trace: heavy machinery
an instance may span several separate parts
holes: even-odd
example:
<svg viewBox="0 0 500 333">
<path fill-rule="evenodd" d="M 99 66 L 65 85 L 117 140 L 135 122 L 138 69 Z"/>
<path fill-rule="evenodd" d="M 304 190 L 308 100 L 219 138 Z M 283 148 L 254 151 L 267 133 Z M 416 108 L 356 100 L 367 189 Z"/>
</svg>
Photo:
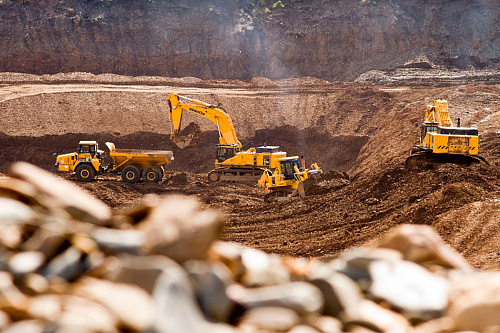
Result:
<svg viewBox="0 0 500 333">
<path fill-rule="evenodd" d="M 306 169 L 302 163 L 299 163 L 299 156 L 294 156 L 292 157 L 285 157 L 277 159 L 276 163 L 276 167 L 272 170 L 269 169 L 264 172 L 258 182 L 259 185 L 266 190 L 266 194 L 264 198 L 264 202 L 276 202 L 290 200 L 296 198 L 303 198 L 305 194 L 303 183 L 306 180 L 312 175 L 322 174 L 322 171 L 315 162 L 310 169 Z"/>
<path fill-rule="evenodd" d="M 410 154 L 406 161 L 406 165 L 408 169 L 434 168 L 443 163 L 456 163 L 469 166 L 468 165 L 485 160 L 478 155 L 478 148 L 479 140 L 477 128 L 468 128 L 460 126 L 460 119 L 457 120 L 457 126 L 453 128 L 449 113 L 447 100 L 442 99 L 438 99 L 431 105 L 427 106 L 420 130 L 420 142 L 411 149 Z"/>
<path fill-rule="evenodd" d="M 162 180 L 164 171 L 163 166 L 172 162 L 174 158 L 171 151 L 146 150 L 130 149 L 116 149 L 114 143 L 106 142 L 109 152 L 110 161 L 106 164 L 104 156 L 105 152 L 98 149 L 98 145 L 96 141 L 80 141 L 77 152 L 59 155 L 57 156 L 55 166 L 59 171 L 70 172 L 75 172 L 76 176 L 79 181 L 86 182 L 92 181 L 97 174 L 108 173 L 121 175 L 124 182 L 131 183 L 136 183 L 141 177 L 147 182 L 157 183 Z"/>
<path fill-rule="evenodd" d="M 219 133 L 219 143 L 216 147 L 215 169 L 209 172 L 208 177 L 210 182 L 225 181 L 233 181 L 258 180 L 266 169 L 272 169 L 276 168 L 276 163 L 278 159 L 286 157 L 286 153 L 279 150 L 279 146 L 262 146 L 242 151 L 242 146 L 237 137 L 235 129 L 230 116 L 222 109 L 213 105 L 175 94 L 169 94 L 168 99 L 169 119 L 172 125 L 171 135 L 170 139 L 181 148 L 186 148 L 194 146 L 199 136 L 199 127 L 194 123 L 189 124 L 186 128 L 180 131 L 182 116 L 184 111 L 188 111 L 200 116 L 206 118 L 216 125 Z"/>
</svg>

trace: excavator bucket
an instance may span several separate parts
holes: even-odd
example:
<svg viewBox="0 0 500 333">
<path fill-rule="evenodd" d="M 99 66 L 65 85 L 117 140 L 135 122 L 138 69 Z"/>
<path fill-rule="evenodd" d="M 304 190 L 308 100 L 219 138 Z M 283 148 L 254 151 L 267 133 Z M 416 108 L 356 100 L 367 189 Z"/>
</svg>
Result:
<svg viewBox="0 0 500 333">
<path fill-rule="evenodd" d="M 192 122 L 179 132 L 171 135 L 171 139 L 178 147 L 182 149 L 187 148 L 191 148 L 195 146 L 199 138 L 201 131 L 199 125 L 193 122 Z"/>
</svg>

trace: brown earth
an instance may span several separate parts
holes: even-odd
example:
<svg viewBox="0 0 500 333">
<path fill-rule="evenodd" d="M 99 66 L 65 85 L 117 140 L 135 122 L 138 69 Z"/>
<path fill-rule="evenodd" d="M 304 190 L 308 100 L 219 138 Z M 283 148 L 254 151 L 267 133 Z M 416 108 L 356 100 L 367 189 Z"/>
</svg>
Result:
<svg viewBox="0 0 500 333">
<path fill-rule="evenodd" d="M 473 84 L 439 87 L 378 86 L 366 83 L 332 83 L 313 78 L 291 79 L 276 81 L 260 78 L 251 81 L 182 79 L 147 77 L 139 78 L 79 73 L 38 76 L 0 72 L 0 145 L 0 172 L 7 173 L 10 163 L 22 159 L 50 170 L 55 160 L 53 153 L 71 152 L 81 139 L 96 139 L 103 149 L 105 141 L 113 141 L 118 148 L 172 149 L 176 159 L 167 170 L 165 180 L 159 184 L 140 183 L 128 185 L 111 176 L 99 176 L 97 181 L 80 185 L 117 210 L 125 209 L 147 194 L 182 193 L 199 197 L 205 205 L 219 209 L 227 214 L 228 220 L 223 238 L 282 255 L 315 257 L 334 255 L 347 248 L 369 242 L 396 225 L 404 223 L 424 224 L 434 226 L 448 244 L 462 253 L 473 266 L 485 269 L 500 268 L 498 224 L 500 207 L 500 85 Z M 308 185 L 309 194 L 304 200 L 273 204 L 263 203 L 263 191 L 253 184 L 208 184 L 205 173 L 212 167 L 217 134 L 210 122 L 194 116 L 187 116 L 184 122 L 197 121 L 204 131 L 196 147 L 189 150 L 176 149 L 168 139 L 170 130 L 165 105 L 169 91 L 222 106 L 230 113 L 241 141 L 247 147 L 268 144 L 279 145 L 290 154 L 303 154 L 308 162 L 318 162 L 325 172 L 316 182 Z M 489 162 L 467 167 L 449 164 L 435 170 L 409 171 L 402 167 L 408 151 L 418 138 L 418 123 L 426 106 L 438 97 L 448 100 L 453 121 L 460 116 L 463 126 L 478 126 L 480 133 L 480 152 Z"/>
</svg>

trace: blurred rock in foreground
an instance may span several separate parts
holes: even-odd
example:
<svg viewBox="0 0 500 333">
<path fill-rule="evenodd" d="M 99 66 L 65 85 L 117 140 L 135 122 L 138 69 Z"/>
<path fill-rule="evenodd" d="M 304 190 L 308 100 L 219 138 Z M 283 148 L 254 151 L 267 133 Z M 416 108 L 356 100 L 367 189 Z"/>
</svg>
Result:
<svg viewBox="0 0 500 333">
<path fill-rule="evenodd" d="M 175 196 L 160 198 L 145 197 L 144 201 L 128 212 L 113 215 L 108 207 L 74 184 L 26 163 L 16 163 L 12 169 L 12 177 L 0 181 L 0 331 L 5 332 L 187 332 L 295 332 L 497 332 L 500 322 L 500 272 L 475 272 L 457 252 L 447 246 L 433 230 L 425 226 L 405 225 L 391 231 L 372 246 L 352 249 L 331 260 L 285 258 L 235 244 L 217 241 L 223 227 L 224 217 L 215 211 L 203 209 L 193 197 Z"/>
</svg>

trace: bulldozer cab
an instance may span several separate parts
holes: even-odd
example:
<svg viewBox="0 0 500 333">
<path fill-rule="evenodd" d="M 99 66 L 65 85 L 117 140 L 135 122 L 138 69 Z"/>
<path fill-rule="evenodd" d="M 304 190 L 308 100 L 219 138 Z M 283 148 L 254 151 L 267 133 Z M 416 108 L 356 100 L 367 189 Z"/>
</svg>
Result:
<svg viewBox="0 0 500 333">
<path fill-rule="evenodd" d="M 236 145 L 217 145 L 216 150 L 216 161 L 220 163 L 225 161 L 226 160 L 235 156 L 238 151 L 238 149 Z"/>
<path fill-rule="evenodd" d="M 295 167 L 299 168 L 299 163 L 297 159 L 293 159 L 295 160 L 289 160 L 281 161 L 280 163 L 281 173 L 284 177 L 285 180 L 290 180 L 294 179 L 295 169 Z"/>
</svg>

